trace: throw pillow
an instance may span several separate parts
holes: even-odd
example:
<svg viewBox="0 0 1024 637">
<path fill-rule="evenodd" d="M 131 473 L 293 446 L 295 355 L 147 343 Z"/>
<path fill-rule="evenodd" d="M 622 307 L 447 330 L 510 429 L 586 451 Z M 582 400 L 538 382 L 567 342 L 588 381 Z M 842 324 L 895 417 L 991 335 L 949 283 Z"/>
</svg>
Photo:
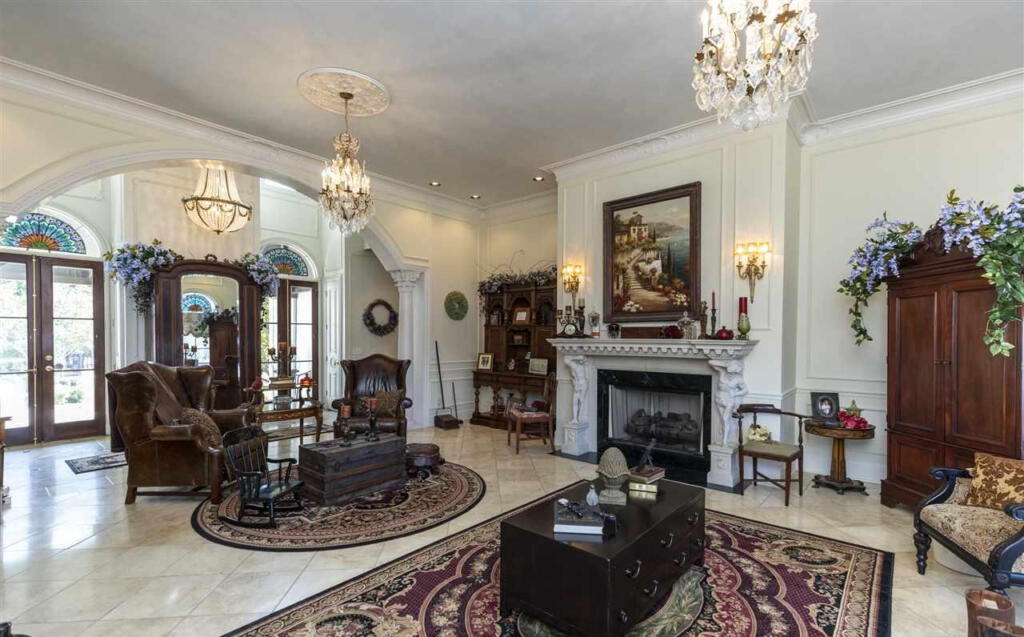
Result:
<svg viewBox="0 0 1024 637">
<path fill-rule="evenodd" d="M 218 448 L 222 446 L 222 435 L 217 425 L 207 414 L 195 409 L 189 408 L 184 408 L 178 421 L 184 424 L 193 424 L 199 426 L 202 443 L 209 448 Z"/>
<path fill-rule="evenodd" d="M 404 390 L 395 390 L 393 391 L 386 391 L 380 392 L 376 395 L 377 403 L 377 407 L 376 412 L 379 417 L 395 417 L 400 403 L 404 397 Z"/>
<path fill-rule="evenodd" d="M 1017 460 L 984 453 L 976 452 L 970 489 L 966 501 L 967 506 L 975 506 L 1002 510 L 1003 506 L 1009 503 L 1024 503 L 1024 460 Z"/>
</svg>

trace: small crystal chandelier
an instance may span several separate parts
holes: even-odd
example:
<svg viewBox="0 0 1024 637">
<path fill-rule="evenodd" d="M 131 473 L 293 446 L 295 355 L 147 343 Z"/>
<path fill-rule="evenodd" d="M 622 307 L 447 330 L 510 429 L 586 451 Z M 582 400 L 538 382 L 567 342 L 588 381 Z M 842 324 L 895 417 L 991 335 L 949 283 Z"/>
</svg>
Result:
<svg viewBox="0 0 1024 637">
<path fill-rule="evenodd" d="M 701 13 L 702 43 L 694 58 L 692 87 L 696 90 L 696 102 L 701 111 L 716 111 L 719 123 L 726 118 L 744 130 L 751 130 L 772 117 L 793 92 L 805 88 L 811 64 L 813 42 L 817 38 L 816 15 L 809 10 L 809 0 L 708 0 L 708 7 Z"/>
<path fill-rule="evenodd" d="M 242 202 L 239 196 L 234 176 L 231 172 L 222 167 L 203 167 L 193 196 L 181 198 L 188 219 L 200 227 L 218 233 L 238 231 L 246 225 L 251 217 L 252 207 Z"/>
<path fill-rule="evenodd" d="M 365 169 L 365 160 L 362 164 L 354 158 L 360 147 L 358 139 L 349 133 L 349 102 L 354 96 L 349 92 L 338 92 L 345 105 L 345 130 L 334 138 L 333 144 L 338 154 L 334 159 L 326 162 L 322 175 L 322 188 L 319 195 L 320 210 L 328 219 L 331 227 L 339 229 L 345 235 L 355 234 L 365 227 L 373 214 L 373 205 L 370 187 L 370 179 Z"/>
</svg>

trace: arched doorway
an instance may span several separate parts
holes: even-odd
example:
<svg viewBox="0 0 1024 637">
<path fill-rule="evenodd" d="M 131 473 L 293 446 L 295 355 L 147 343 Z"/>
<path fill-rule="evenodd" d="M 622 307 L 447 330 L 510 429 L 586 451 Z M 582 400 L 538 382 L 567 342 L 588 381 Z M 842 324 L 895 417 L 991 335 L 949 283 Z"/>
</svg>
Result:
<svg viewBox="0 0 1024 637">
<path fill-rule="evenodd" d="M 85 224 L 60 210 L 43 207 L 15 219 L 6 219 L 0 229 L 0 403 L 11 420 L 5 426 L 7 440 L 12 444 L 64 439 L 105 433 L 103 378 L 105 367 L 104 292 L 103 271 L 98 259 L 102 242 Z"/>
</svg>

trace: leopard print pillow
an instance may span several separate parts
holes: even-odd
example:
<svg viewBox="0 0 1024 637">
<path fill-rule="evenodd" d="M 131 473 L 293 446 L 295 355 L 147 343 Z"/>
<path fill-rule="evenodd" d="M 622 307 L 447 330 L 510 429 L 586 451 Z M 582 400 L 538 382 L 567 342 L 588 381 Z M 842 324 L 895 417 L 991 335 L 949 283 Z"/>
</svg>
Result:
<svg viewBox="0 0 1024 637">
<path fill-rule="evenodd" d="M 190 408 L 184 408 L 181 415 L 178 419 L 179 423 L 199 425 L 202 441 L 205 446 L 209 448 L 220 448 L 222 445 L 222 436 L 220 430 L 214 421 L 206 414 L 198 410 Z"/>
<path fill-rule="evenodd" d="M 972 479 L 966 503 L 967 506 L 975 506 L 1002 510 L 1006 503 L 1024 503 L 1024 461 L 976 452 Z"/>
<path fill-rule="evenodd" d="M 376 412 L 378 416 L 385 417 L 395 417 L 400 403 L 404 397 L 405 392 L 402 390 L 396 390 L 392 391 L 384 391 L 377 394 L 375 398 L 377 399 L 377 407 Z"/>
</svg>

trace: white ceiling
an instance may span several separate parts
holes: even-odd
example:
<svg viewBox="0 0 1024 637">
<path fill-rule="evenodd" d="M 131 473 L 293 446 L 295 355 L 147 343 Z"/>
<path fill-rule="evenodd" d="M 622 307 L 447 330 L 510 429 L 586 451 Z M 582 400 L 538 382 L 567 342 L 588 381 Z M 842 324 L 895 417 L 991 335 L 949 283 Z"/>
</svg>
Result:
<svg viewBox="0 0 1024 637">
<path fill-rule="evenodd" d="M 370 170 L 413 184 L 442 181 L 441 192 L 464 199 L 477 192 L 484 206 L 550 189 L 553 181 L 534 183 L 537 167 L 705 117 L 694 105 L 690 60 L 698 42 L 701 2 L 355 2 L 242 1 L 197 3 L 31 0 L 0 0 L 0 55 L 320 155 L 332 154 L 331 138 L 342 126 L 341 118 L 310 105 L 298 93 L 295 82 L 300 72 L 315 66 L 344 66 L 375 76 L 390 89 L 393 104 L 384 114 L 352 122 Z M 1024 66 L 1024 0 L 812 0 L 820 31 L 807 93 L 816 118 L 824 118 Z"/>
</svg>

